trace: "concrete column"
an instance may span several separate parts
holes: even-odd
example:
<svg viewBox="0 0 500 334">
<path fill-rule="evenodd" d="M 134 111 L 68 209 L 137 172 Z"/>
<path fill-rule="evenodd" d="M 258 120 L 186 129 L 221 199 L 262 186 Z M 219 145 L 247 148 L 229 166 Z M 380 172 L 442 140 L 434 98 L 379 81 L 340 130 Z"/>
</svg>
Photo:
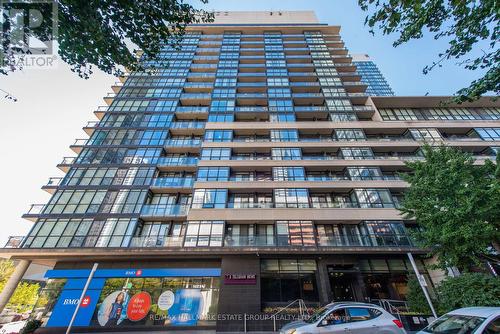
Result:
<svg viewBox="0 0 500 334">
<path fill-rule="evenodd" d="M 13 273 L 7 282 L 0 294 L 0 313 L 2 312 L 13 294 L 17 286 L 27 270 L 31 263 L 31 261 L 27 260 L 18 260 L 18 263 Z"/>
</svg>

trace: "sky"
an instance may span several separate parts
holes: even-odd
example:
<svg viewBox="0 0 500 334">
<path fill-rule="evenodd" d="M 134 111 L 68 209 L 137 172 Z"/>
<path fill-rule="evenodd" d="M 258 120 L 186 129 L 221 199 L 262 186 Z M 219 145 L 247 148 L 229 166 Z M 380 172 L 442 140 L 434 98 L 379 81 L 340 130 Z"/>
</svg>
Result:
<svg viewBox="0 0 500 334">
<path fill-rule="evenodd" d="M 3 217 L 0 232 L 0 248 L 10 235 L 25 235 L 33 224 L 20 216 L 28 210 L 30 204 L 46 203 L 51 196 L 40 188 L 51 177 L 64 176 L 56 167 L 63 157 L 76 155 L 68 148 L 76 138 L 87 138 L 82 129 L 86 122 L 95 118 L 92 112 L 97 106 L 104 105 L 102 97 L 111 91 L 111 85 L 118 79 L 96 70 L 90 80 L 81 79 L 62 62 L 57 62 L 55 68 L 29 69 L 5 76 L 0 76 L 0 88 L 15 96 L 18 102 L 0 98 L 0 182 L 4 188 L 0 202 L 0 211 Z M 431 63 L 446 46 L 446 42 L 434 40 L 430 34 L 393 49 L 392 43 L 396 36 L 371 35 L 364 23 L 365 14 L 360 10 L 356 0 L 209 0 L 208 4 L 202 7 L 208 10 L 224 11 L 239 10 L 262 10 L 267 11 L 290 10 L 314 10 L 321 23 L 342 26 L 341 35 L 350 53 L 368 53 L 377 64 L 397 95 L 450 95 L 476 78 L 478 74 L 462 69 L 452 61 L 426 75 L 421 74 L 423 67 Z M 187 1 L 200 7 L 200 1 Z"/>
</svg>

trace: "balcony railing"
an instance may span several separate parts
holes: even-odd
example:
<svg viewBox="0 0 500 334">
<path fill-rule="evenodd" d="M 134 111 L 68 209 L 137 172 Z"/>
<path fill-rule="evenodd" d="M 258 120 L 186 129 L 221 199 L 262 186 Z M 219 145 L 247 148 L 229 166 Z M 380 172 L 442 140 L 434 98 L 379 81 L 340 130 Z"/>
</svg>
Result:
<svg viewBox="0 0 500 334">
<path fill-rule="evenodd" d="M 196 166 L 198 163 L 198 158 L 196 157 L 162 157 L 158 159 L 158 165 L 163 166 Z"/>
<path fill-rule="evenodd" d="M 149 205 L 143 205 L 141 212 L 141 216 L 156 217 L 169 217 L 186 216 L 189 210 L 189 206 L 183 205 L 174 205 L 164 204 L 166 205 L 159 204 L 155 205 L 154 203 Z"/>
<path fill-rule="evenodd" d="M 196 147 L 201 146 L 202 141 L 200 140 L 202 139 L 167 139 L 165 142 L 165 146 L 176 147 Z"/>
<path fill-rule="evenodd" d="M 77 157 L 64 157 L 60 164 L 62 165 L 73 164 L 75 162 L 76 158 Z"/>
<path fill-rule="evenodd" d="M 352 235 L 327 236 L 301 235 L 295 235 L 286 234 L 280 235 L 273 234 L 269 235 L 227 235 L 222 237 L 224 242 L 215 247 L 235 248 L 244 247 L 259 247 L 282 248 L 298 247 L 312 250 L 326 248 L 359 247 L 368 248 L 411 248 L 415 247 L 410 237 L 405 234 Z M 35 246 L 31 245 L 32 238 L 27 238 L 28 242 L 24 246 L 28 248 L 109 248 L 113 247 L 128 248 L 156 248 L 183 247 L 185 236 L 168 236 L 158 235 L 144 236 L 122 235 L 101 235 L 71 236 L 61 236 L 57 242 L 50 247 L 46 247 L 42 244 Z M 26 237 L 18 236 L 10 236 L 4 248 L 20 248 Z"/>
<path fill-rule="evenodd" d="M 164 187 L 185 188 L 190 188 L 192 187 L 194 183 L 194 179 L 192 178 L 170 177 L 166 177 L 164 178 L 157 178 L 153 179 L 152 186 L 157 187 Z"/>
<path fill-rule="evenodd" d="M 35 215 L 42 214 L 45 208 L 45 204 L 31 204 L 29 210 L 24 214 L 29 215 Z"/>
<path fill-rule="evenodd" d="M 21 245 L 23 241 L 24 237 L 22 236 L 9 236 L 8 240 L 5 245 L 4 248 L 19 248 Z"/>
<path fill-rule="evenodd" d="M 206 113 L 209 111 L 209 107 L 205 107 L 187 106 L 178 106 L 175 111 L 177 112 L 196 113 Z"/>
<path fill-rule="evenodd" d="M 59 186 L 61 183 L 63 179 L 63 177 L 51 177 L 48 182 L 47 182 L 45 186 L 53 187 L 55 186 Z"/>
<path fill-rule="evenodd" d="M 186 129 L 190 128 L 199 129 L 203 129 L 205 126 L 205 122 L 185 121 L 178 121 L 176 122 L 172 122 L 170 128 L 175 129 Z"/>
</svg>

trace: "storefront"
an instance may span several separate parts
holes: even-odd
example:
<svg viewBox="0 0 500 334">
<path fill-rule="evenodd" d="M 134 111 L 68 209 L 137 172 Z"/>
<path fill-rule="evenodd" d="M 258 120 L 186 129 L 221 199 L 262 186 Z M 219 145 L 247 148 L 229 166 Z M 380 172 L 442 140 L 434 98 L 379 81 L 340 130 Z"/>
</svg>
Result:
<svg viewBox="0 0 500 334">
<path fill-rule="evenodd" d="M 83 299 L 73 326 L 94 329 L 114 327 L 126 329 L 136 327 L 186 327 L 215 328 L 221 271 L 217 268 L 151 268 L 149 269 L 107 269 L 97 270 Z M 39 299 L 35 311 L 43 314 L 44 328 L 60 328 L 68 326 L 77 304 L 90 271 L 83 269 L 75 270 L 50 270 L 45 274 L 49 280 Z"/>
</svg>

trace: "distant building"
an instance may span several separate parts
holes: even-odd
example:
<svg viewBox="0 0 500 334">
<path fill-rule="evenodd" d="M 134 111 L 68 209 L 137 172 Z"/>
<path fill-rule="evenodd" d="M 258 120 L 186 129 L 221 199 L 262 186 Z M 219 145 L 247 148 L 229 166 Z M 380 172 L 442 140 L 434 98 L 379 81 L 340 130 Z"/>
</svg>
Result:
<svg viewBox="0 0 500 334">
<path fill-rule="evenodd" d="M 362 77 L 361 81 L 369 85 L 366 90 L 366 94 L 373 96 L 394 96 L 394 93 L 391 87 L 377 66 L 370 58 L 367 54 L 352 54 L 353 64 L 357 66 L 357 71 Z"/>
</svg>

